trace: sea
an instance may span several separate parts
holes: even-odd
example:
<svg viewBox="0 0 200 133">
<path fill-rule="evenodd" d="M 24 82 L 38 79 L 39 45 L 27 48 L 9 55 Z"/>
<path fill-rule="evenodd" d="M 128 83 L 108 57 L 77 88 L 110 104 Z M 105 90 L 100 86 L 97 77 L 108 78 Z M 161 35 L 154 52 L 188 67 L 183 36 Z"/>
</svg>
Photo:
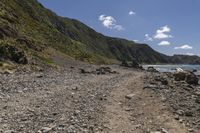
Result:
<svg viewBox="0 0 200 133">
<path fill-rule="evenodd" d="M 197 70 L 197 72 L 195 72 L 195 74 L 200 75 L 200 65 L 143 65 L 143 68 L 146 69 L 151 66 L 153 67 L 160 72 L 175 72 L 176 70 L 176 68 L 182 68 L 183 70 L 187 70 L 192 71 L 193 70 Z"/>
</svg>

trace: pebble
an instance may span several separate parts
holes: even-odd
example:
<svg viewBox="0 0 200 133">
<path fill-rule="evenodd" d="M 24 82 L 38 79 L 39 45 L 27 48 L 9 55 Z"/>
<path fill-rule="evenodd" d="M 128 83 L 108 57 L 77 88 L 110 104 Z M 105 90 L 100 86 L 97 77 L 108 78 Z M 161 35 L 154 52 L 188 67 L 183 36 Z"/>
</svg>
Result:
<svg viewBox="0 0 200 133">
<path fill-rule="evenodd" d="M 175 120 L 179 120 L 179 115 L 176 115 L 174 116 Z"/>
<path fill-rule="evenodd" d="M 58 130 L 64 130 L 65 126 L 66 125 L 61 124 L 58 126 Z"/>
<path fill-rule="evenodd" d="M 192 129 L 188 129 L 189 132 L 194 132 L 194 130 Z"/>
<path fill-rule="evenodd" d="M 136 95 L 134 94 L 129 94 L 125 96 L 125 98 L 130 99 L 131 99 Z"/>
<path fill-rule="evenodd" d="M 125 108 L 125 111 L 131 111 L 133 109 L 129 108 Z"/>
<path fill-rule="evenodd" d="M 166 129 L 162 128 L 161 131 L 163 133 L 168 133 L 168 131 Z"/>
<path fill-rule="evenodd" d="M 182 123 L 183 123 L 183 119 L 179 119 L 179 122 Z"/>
<path fill-rule="evenodd" d="M 160 131 L 156 131 L 154 132 L 149 132 L 152 133 L 163 133 Z"/>
<path fill-rule="evenodd" d="M 70 125 L 67 129 L 67 133 L 76 133 L 76 128 L 72 125 Z"/>
<path fill-rule="evenodd" d="M 35 76 L 38 78 L 42 78 L 44 76 L 40 74 L 39 74 Z"/>
<path fill-rule="evenodd" d="M 43 127 L 40 131 L 43 133 L 47 133 L 51 131 L 53 129 L 49 127 Z"/>
<path fill-rule="evenodd" d="M 8 130 L 3 133 L 15 133 L 15 131 L 13 130 Z"/>
</svg>

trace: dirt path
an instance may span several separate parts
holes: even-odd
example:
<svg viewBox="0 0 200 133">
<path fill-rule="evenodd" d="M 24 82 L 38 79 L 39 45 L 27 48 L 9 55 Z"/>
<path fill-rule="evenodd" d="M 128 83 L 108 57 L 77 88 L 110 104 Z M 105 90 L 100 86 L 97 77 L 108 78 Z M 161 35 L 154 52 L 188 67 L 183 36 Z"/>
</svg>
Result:
<svg viewBox="0 0 200 133">
<path fill-rule="evenodd" d="M 163 133 L 168 133 L 165 130 L 171 133 L 187 133 L 186 128 L 181 124 L 175 121 L 167 106 L 163 106 L 162 100 L 149 90 L 143 90 L 144 82 L 144 72 L 139 72 L 134 70 L 124 69 L 120 67 L 112 67 L 115 70 L 121 73 L 119 74 L 107 74 L 103 75 L 87 74 L 80 74 L 79 67 L 71 68 L 70 67 L 61 73 L 50 71 L 35 73 L 23 73 L 8 76 L 0 75 L 1 80 L 0 93 L 0 133 L 8 132 L 21 133 L 83 133 L 122 133 L 145 133 L 163 130 Z M 130 96 L 125 97 L 130 94 Z"/>
<path fill-rule="evenodd" d="M 168 112 L 168 108 L 162 103 L 160 98 L 156 97 L 153 93 L 149 92 L 149 90 L 143 90 L 144 82 L 144 73 L 136 72 L 136 73 L 119 85 L 119 87 L 115 88 L 111 93 L 107 103 L 105 106 L 106 110 L 105 111 L 104 120 L 106 129 L 102 132 L 117 133 L 143 133 L 154 132 L 159 131 L 165 133 L 187 133 L 185 126 L 175 121 L 173 116 Z"/>
</svg>

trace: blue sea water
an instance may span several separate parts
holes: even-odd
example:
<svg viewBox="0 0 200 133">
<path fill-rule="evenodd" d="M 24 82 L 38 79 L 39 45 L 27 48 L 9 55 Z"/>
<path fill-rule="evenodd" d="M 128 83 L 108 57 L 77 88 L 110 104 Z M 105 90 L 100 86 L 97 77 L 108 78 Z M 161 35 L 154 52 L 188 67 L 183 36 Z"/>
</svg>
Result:
<svg viewBox="0 0 200 133">
<path fill-rule="evenodd" d="M 193 71 L 191 70 L 196 70 L 198 71 L 194 74 L 200 75 L 200 65 L 143 65 L 143 66 L 145 69 L 149 67 L 150 66 L 154 67 L 156 69 L 161 72 L 175 72 L 176 70 L 176 68 L 182 68 L 184 70 L 188 70 Z"/>
</svg>

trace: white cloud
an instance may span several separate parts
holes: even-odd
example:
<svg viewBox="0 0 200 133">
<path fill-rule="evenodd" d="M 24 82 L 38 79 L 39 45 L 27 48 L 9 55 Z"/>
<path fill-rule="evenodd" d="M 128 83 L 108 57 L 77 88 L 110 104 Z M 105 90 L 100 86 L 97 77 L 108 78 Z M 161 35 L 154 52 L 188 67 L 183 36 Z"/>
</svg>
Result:
<svg viewBox="0 0 200 133">
<path fill-rule="evenodd" d="M 162 41 L 157 45 L 162 46 L 167 46 L 172 44 L 168 41 Z"/>
<path fill-rule="evenodd" d="M 116 25 L 112 28 L 114 29 L 118 29 L 116 30 L 120 31 L 125 29 L 120 25 Z"/>
<path fill-rule="evenodd" d="M 115 29 L 119 31 L 124 30 L 123 26 L 119 25 L 116 24 L 117 21 L 116 21 L 114 17 L 110 16 L 102 15 L 99 16 L 99 21 L 101 21 L 104 27 L 111 29 Z"/>
<path fill-rule="evenodd" d="M 193 56 L 196 54 L 190 53 L 186 53 L 186 55 Z"/>
<path fill-rule="evenodd" d="M 179 47 L 175 47 L 175 49 L 183 49 L 184 50 L 193 49 L 193 47 L 189 45 L 185 44 L 187 45 L 183 45 Z"/>
<path fill-rule="evenodd" d="M 153 38 L 148 35 L 150 34 L 145 34 L 145 41 L 153 41 Z"/>
<path fill-rule="evenodd" d="M 102 21 L 102 23 L 104 26 L 108 28 L 112 28 L 112 27 L 116 21 L 112 16 L 110 16 L 100 15 L 99 18 L 100 21 Z"/>
<path fill-rule="evenodd" d="M 173 36 L 169 34 L 167 34 L 171 32 L 171 30 L 167 25 L 162 27 L 161 27 L 157 30 L 155 35 L 154 36 L 155 39 L 162 39 L 173 38 Z"/>
<path fill-rule="evenodd" d="M 132 40 L 135 42 L 139 42 L 139 40 Z"/>
<path fill-rule="evenodd" d="M 135 15 L 137 14 L 133 11 L 130 11 L 129 14 L 130 16 Z"/>
<path fill-rule="evenodd" d="M 165 34 L 166 33 L 158 33 L 160 34 L 157 34 L 153 37 L 156 39 L 162 39 L 173 38 L 173 36 Z"/>
<path fill-rule="evenodd" d="M 171 30 L 167 25 L 163 27 L 162 27 L 156 31 L 158 32 L 156 33 L 161 33 L 170 32 Z"/>
</svg>

